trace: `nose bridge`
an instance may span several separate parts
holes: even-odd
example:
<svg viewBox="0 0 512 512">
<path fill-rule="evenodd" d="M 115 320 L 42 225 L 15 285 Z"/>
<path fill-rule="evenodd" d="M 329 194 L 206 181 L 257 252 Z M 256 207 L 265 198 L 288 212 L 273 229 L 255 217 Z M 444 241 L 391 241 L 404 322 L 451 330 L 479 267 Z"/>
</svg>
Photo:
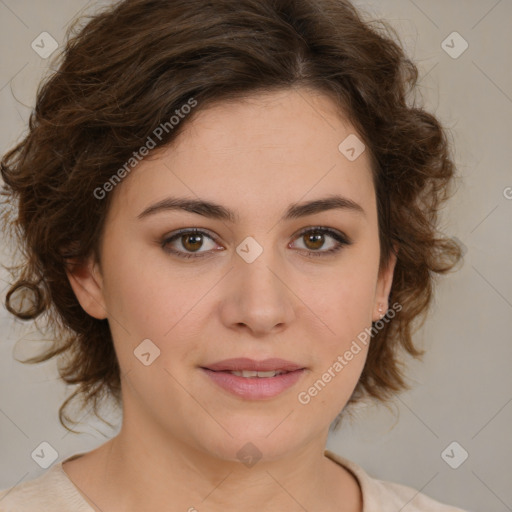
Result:
<svg viewBox="0 0 512 512">
<path fill-rule="evenodd" d="M 237 324 L 242 323 L 254 331 L 265 331 L 272 330 L 275 326 L 289 323 L 293 315 L 292 295 L 285 283 L 284 266 L 279 260 L 280 254 L 270 243 L 271 236 L 267 236 L 264 243 L 260 244 L 254 237 L 248 237 L 239 244 L 236 249 L 237 254 L 232 275 L 232 292 L 229 297 L 230 305 L 229 311 L 233 312 L 228 321 Z M 268 243 L 268 247 L 263 245 Z"/>
<path fill-rule="evenodd" d="M 276 295 L 282 295 L 282 291 L 283 284 L 276 275 L 283 266 L 278 263 L 277 252 L 270 242 L 271 236 L 265 238 L 264 246 L 252 237 L 248 237 L 237 247 L 236 251 L 239 257 L 236 263 L 235 273 L 239 276 L 242 294 L 254 298 L 261 299 L 264 295 L 269 302 L 274 299 Z"/>
</svg>

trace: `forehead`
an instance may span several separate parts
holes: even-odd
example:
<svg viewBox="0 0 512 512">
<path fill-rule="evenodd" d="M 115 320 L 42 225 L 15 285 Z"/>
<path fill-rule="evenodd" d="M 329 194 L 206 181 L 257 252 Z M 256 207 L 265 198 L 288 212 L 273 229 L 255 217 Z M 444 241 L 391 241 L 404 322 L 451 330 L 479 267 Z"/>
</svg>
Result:
<svg viewBox="0 0 512 512">
<path fill-rule="evenodd" d="M 374 192 L 369 156 L 365 149 L 354 161 L 346 157 L 344 140 L 357 143 L 361 139 L 330 98 L 316 91 L 292 89 L 255 95 L 242 100 L 221 102 L 202 110 L 199 106 L 178 137 L 168 146 L 160 149 L 151 157 L 139 163 L 119 187 L 116 208 L 139 213 L 152 202 L 164 199 L 167 195 L 195 198 L 208 198 L 227 205 L 242 216 L 254 214 L 261 217 L 277 208 L 281 214 L 284 205 L 336 193 L 347 197 L 371 210 L 374 206 Z"/>
</svg>

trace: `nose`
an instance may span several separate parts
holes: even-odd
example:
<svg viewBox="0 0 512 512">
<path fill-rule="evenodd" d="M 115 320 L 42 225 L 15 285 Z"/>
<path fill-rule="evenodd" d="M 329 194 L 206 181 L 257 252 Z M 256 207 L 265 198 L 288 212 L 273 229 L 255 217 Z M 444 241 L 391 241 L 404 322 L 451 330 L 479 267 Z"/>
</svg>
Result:
<svg viewBox="0 0 512 512">
<path fill-rule="evenodd" d="M 228 282 L 224 299 L 221 308 L 222 321 L 227 328 L 249 331 L 253 336 L 260 337 L 281 331 L 291 324 L 296 316 L 294 305 L 297 301 L 286 273 L 271 256 L 269 251 L 264 251 L 255 261 L 248 263 L 237 255 L 235 259 L 234 267 L 227 277 Z"/>
</svg>

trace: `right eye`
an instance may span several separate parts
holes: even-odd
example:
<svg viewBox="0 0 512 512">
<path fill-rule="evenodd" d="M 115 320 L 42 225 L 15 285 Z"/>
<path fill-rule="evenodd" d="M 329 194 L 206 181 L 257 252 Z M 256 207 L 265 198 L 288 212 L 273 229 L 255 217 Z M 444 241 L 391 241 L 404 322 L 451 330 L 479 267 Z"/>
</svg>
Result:
<svg viewBox="0 0 512 512">
<path fill-rule="evenodd" d="M 215 240 L 205 231 L 193 228 L 186 229 L 182 229 L 170 235 L 165 237 L 161 244 L 163 249 L 167 252 L 171 253 L 183 258 L 196 258 L 203 257 L 205 252 L 206 253 L 211 251 L 199 251 L 199 249 L 203 247 L 205 237 L 213 241 Z M 169 248 L 170 245 L 176 242 L 177 241 L 181 248 Z"/>
</svg>

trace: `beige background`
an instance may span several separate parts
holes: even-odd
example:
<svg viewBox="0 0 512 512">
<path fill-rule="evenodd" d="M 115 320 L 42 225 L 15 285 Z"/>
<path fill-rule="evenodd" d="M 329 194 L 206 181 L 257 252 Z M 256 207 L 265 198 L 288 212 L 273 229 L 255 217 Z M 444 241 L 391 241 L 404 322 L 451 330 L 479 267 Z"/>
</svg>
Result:
<svg viewBox="0 0 512 512">
<path fill-rule="evenodd" d="M 512 273 L 510 267 L 512 248 L 512 173 L 510 165 L 512 153 L 512 67 L 510 62 L 512 6 L 511 0 L 365 0 L 356 2 L 374 16 L 387 18 L 397 28 L 411 56 L 417 61 L 422 75 L 421 92 L 427 107 L 437 114 L 449 129 L 455 145 L 461 184 L 445 213 L 442 231 L 461 240 L 467 248 L 464 264 L 459 273 L 440 279 L 432 315 L 418 335 L 428 350 L 424 363 L 415 363 L 409 368 L 416 387 L 395 399 L 398 421 L 384 408 L 360 408 L 359 420 L 331 437 L 327 447 L 361 464 L 372 476 L 407 484 L 439 500 L 470 510 L 503 512 L 512 510 L 512 445 L 510 433 L 512 421 L 512 337 Z M 12 355 L 26 353 L 19 339 L 37 340 L 34 329 L 12 320 L 2 305 L 0 312 L 0 489 L 36 477 L 44 471 L 31 458 L 32 451 L 44 440 L 57 450 L 60 460 L 72 454 L 90 450 L 115 433 L 102 424 L 85 416 L 82 436 L 69 435 L 58 423 L 57 412 L 68 391 L 57 379 L 55 361 L 32 367 L 14 361 Z M 79 11 L 92 12 L 100 3 L 75 0 L 0 0 L 0 152 L 8 150 L 24 130 L 34 100 L 37 83 L 49 64 L 32 50 L 31 43 L 42 31 L 48 32 L 61 44 L 65 28 Z M 470 455 L 458 469 L 451 469 L 440 455 L 451 442 L 457 441 Z M 447 54 L 440 44 L 455 30 L 470 44 L 467 50 L 456 60 Z M 0 288 L 3 303 L 7 287 L 6 274 L 0 270 Z"/>
</svg>

